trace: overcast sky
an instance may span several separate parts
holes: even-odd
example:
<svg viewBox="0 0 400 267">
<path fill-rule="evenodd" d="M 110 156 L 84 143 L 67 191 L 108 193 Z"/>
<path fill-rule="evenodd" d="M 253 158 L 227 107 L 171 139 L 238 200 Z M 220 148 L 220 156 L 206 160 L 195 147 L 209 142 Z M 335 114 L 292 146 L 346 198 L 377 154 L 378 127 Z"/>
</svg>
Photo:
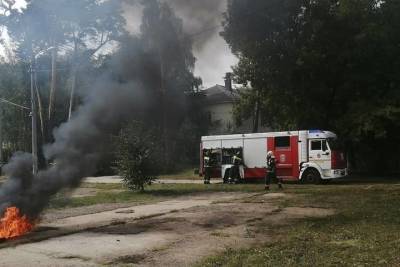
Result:
<svg viewBox="0 0 400 267">
<path fill-rule="evenodd" d="M 225 73 L 231 71 L 231 68 L 237 61 L 236 57 L 231 53 L 229 47 L 219 33 L 222 29 L 221 25 L 222 19 L 222 14 L 226 9 L 226 0 L 164 0 L 171 4 L 175 10 L 178 16 L 184 20 L 184 28 L 187 33 L 193 35 L 194 43 L 194 53 L 197 59 L 195 71 L 196 75 L 202 77 L 204 86 L 209 87 L 218 84 L 224 84 L 223 79 Z M 139 6 L 132 5 L 124 7 L 128 30 L 132 33 L 136 33 L 139 29 L 141 18 L 141 11 Z M 25 0 L 16 0 L 16 6 L 23 7 L 25 4 Z"/>
</svg>

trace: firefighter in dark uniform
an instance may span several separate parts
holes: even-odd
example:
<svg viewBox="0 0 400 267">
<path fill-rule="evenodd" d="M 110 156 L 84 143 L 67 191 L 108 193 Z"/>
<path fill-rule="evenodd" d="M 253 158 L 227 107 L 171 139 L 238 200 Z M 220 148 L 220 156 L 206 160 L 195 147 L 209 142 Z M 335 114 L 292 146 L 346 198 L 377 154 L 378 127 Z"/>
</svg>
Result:
<svg viewBox="0 0 400 267">
<path fill-rule="evenodd" d="M 283 189 L 282 183 L 282 179 L 278 178 L 276 172 L 276 160 L 274 155 L 272 151 L 269 151 L 267 154 L 266 165 L 267 163 L 267 169 L 265 179 L 265 190 L 269 190 L 270 189 L 270 185 L 272 181 L 277 179 L 278 181 L 278 185 L 279 189 Z"/>
<path fill-rule="evenodd" d="M 207 151 L 204 156 L 203 160 L 204 172 L 204 184 L 210 184 L 211 174 L 212 169 L 211 162 L 211 155 L 210 151 Z"/>
<path fill-rule="evenodd" d="M 239 183 L 240 179 L 241 179 L 240 174 L 240 165 L 242 164 L 242 160 L 240 156 L 240 152 L 238 152 L 234 154 L 232 158 L 232 163 L 233 165 L 230 170 L 230 175 L 229 182 L 230 184 L 235 183 Z"/>
</svg>

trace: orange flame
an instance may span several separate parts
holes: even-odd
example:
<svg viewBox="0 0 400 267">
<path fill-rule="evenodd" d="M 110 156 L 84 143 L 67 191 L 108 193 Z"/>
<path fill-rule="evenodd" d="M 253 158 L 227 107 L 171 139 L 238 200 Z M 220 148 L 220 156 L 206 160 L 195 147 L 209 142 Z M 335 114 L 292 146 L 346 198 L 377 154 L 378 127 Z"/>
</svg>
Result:
<svg viewBox="0 0 400 267">
<path fill-rule="evenodd" d="M 19 209 L 16 207 L 8 207 L 3 217 L 0 221 L 0 239 L 8 239 L 26 234 L 31 231 L 34 227 L 34 223 L 33 223 L 24 215 L 22 216 Z"/>
</svg>

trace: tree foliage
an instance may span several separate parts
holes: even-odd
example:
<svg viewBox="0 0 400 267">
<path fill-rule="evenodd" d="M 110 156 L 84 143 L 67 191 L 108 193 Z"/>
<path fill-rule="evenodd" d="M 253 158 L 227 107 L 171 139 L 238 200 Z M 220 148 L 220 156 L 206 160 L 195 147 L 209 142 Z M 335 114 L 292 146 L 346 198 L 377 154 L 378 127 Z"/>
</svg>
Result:
<svg viewBox="0 0 400 267">
<path fill-rule="evenodd" d="M 224 37 L 240 60 L 235 70 L 237 80 L 244 83 L 250 82 L 253 88 L 257 89 L 248 92 L 253 97 L 247 97 L 237 108 L 236 114 L 243 117 L 251 117 L 251 107 L 257 98 L 261 99 L 263 123 L 278 129 L 303 129 L 322 128 L 336 131 L 345 140 L 349 153 L 359 169 L 371 170 L 371 166 L 377 167 L 380 172 L 398 170 L 399 137 L 397 133 L 400 128 L 400 77 L 399 73 L 400 53 L 399 43 L 400 29 L 400 4 L 396 1 L 356 0 L 344 0 L 336 1 L 328 0 L 314 1 L 292 0 L 230 0 L 225 18 Z M 384 158 L 384 162 L 374 164 Z"/>
<path fill-rule="evenodd" d="M 0 115 L 3 144 L 2 143 L 3 153 L 3 160 L 8 160 L 13 152 L 21 150 L 25 151 L 29 151 L 31 142 L 30 127 L 30 110 L 26 109 L 1 101 L 0 104 Z M 29 97 L 29 93 L 26 89 L 28 86 L 28 78 L 25 74 L 25 68 L 23 64 L 12 64 L 0 63 L 0 98 L 7 100 L 12 100 L 13 102 L 25 107 L 30 107 Z"/>
</svg>

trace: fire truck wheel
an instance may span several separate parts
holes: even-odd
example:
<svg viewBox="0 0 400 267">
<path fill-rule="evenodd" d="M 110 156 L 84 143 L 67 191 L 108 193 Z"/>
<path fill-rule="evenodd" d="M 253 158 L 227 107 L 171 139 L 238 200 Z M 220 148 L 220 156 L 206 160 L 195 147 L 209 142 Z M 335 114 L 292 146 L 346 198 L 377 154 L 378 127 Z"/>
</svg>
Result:
<svg viewBox="0 0 400 267">
<path fill-rule="evenodd" d="M 316 169 L 308 169 L 304 174 L 303 179 L 302 179 L 304 183 L 311 184 L 319 184 L 321 181 L 321 177 L 319 173 Z"/>
</svg>

